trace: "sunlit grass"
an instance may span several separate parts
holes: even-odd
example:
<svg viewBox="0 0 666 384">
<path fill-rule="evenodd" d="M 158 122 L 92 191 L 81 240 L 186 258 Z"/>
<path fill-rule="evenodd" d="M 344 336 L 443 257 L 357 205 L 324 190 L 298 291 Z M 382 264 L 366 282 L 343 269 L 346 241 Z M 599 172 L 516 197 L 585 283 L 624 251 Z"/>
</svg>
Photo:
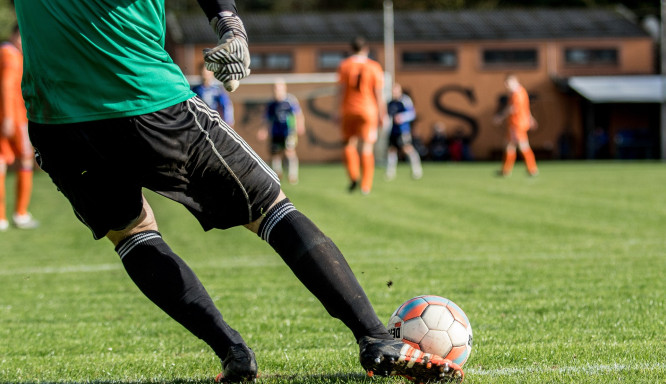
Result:
<svg viewBox="0 0 666 384">
<path fill-rule="evenodd" d="M 654 383 L 666 381 L 665 293 L 666 289 L 666 165 L 659 163 L 543 163 L 539 178 L 527 178 L 518 166 L 511 179 L 494 177 L 497 164 L 426 164 L 424 179 L 413 182 L 404 164 L 393 182 L 384 181 L 379 168 L 372 195 L 347 194 L 344 171 L 340 165 L 302 166 L 300 184 L 283 186 L 296 206 L 314 220 L 340 247 L 384 322 L 402 301 L 420 294 L 437 294 L 453 300 L 464 309 L 473 324 L 475 345 L 466 369 L 466 383 Z M 0 232 L 0 383 L 210 383 L 221 367 L 210 349 L 150 303 L 130 281 L 108 240 L 93 241 L 87 229 L 76 221 L 66 200 L 56 191 L 45 174 L 36 175 L 32 212 L 43 224 L 38 230 Z M 184 208 L 149 192 L 164 238 L 197 272 L 226 318 L 256 351 L 262 383 L 342 383 L 397 382 L 401 379 L 369 379 L 362 373 L 353 336 L 304 289 L 269 246 L 242 228 L 204 233 Z M 11 202 L 13 175 L 7 182 Z"/>
</svg>

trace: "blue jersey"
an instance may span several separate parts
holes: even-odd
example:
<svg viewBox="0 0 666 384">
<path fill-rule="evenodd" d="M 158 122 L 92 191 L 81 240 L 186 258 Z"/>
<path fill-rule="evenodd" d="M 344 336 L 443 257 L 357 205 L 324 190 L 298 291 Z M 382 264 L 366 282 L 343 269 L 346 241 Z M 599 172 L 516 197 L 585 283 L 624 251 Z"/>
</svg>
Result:
<svg viewBox="0 0 666 384">
<path fill-rule="evenodd" d="M 294 133 L 296 122 L 296 116 L 300 111 L 300 106 L 296 98 L 289 94 L 284 100 L 274 100 L 267 105 L 265 116 L 270 125 L 270 131 L 273 138 L 278 137 L 282 138 Z"/>
<path fill-rule="evenodd" d="M 404 94 L 397 98 L 390 101 L 387 106 L 387 111 L 390 118 L 391 116 L 392 122 L 391 135 L 398 135 L 411 132 L 411 124 L 415 119 L 416 115 L 412 100 L 408 95 Z M 402 120 L 402 123 L 397 123 L 396 119 L 399 115 Z"/>
<path fill-rule="evenodd" d="M 192 90 L 210 107 L 219 113 L 224 121 L 230 125 L 234 125 L 234 111 L 232 102 L 227 92 L 217 84 L 208 85 L 200 84 L 193 87 Z"/>
</svg>

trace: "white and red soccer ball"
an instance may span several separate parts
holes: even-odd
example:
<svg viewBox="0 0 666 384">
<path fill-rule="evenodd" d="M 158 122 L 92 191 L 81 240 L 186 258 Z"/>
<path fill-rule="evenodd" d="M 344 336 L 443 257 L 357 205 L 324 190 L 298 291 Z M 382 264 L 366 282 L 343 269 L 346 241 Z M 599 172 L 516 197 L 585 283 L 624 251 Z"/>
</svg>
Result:
<svg viewBox="0 0 666 384">
<path fill-rule="evenodd" d="M 472 329 L 468 318 L 461 308 L 450 300 L 439 296 L 431 295 L 424 295 L 412 298 L 399 306 L 391 316 L 387 326 L 394 339 L 398 339 L 427 353 L 436 354 L 450 360 L 462 367 L 470 356 L 472 345 Z"/>
</svg>

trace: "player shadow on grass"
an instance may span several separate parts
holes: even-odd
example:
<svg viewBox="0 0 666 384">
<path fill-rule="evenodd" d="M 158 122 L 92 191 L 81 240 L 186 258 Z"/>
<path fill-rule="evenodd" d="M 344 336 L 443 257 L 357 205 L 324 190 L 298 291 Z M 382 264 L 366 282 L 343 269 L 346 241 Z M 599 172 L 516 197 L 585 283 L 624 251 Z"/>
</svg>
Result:
<svg viewBox="0 0 666 384">
<path fill-rule="evenodd" d="M 281 383 L 298 384 L 313 384 L 311 383 L 324 384 L 351 383 L 356 383 L 369 382 L 373 381 L 371 378 L 364 374 L 360 373 L 339 373 L 335 374 L 308 375 L 304 374 L 286 375 L 263 375 L 259 374 L 256 383 L 259 384 L 263 381 L 271 381 L 276 380 Z"/>
<path fill-rule="evenodd" d="M 261 375 L 261 372 L 254 383 L 259 384 L 276 381 L 281 383 L 294 384 L 331 384 L 354 383 L 368 383 L 372 382 L 379 383 L 366 375 L 361 373 L 341 373 L 333 374 L 311 375 L 296 374 L 294 375 Z M 181 379 L 158 381 L 163 384 L 210 384 L 213 382 L 212 378 L 201 380 Z M 90 381 L 86 381 L 85 384 L 116 384 L 120 383 L 117 381 L 94 380 Z M 155 380 L 148 379 L 144 381 L 133 381 L 123 382 L 123 384 L 154 384 Z M 83 382 L 44 382 L 41 384 L 84 384 Z M 27 381 L 12 384 L 33 384 L 34 382 Z M 0 382 L 0 384 L 5 384 L 5 382 Z"/>
</svg>

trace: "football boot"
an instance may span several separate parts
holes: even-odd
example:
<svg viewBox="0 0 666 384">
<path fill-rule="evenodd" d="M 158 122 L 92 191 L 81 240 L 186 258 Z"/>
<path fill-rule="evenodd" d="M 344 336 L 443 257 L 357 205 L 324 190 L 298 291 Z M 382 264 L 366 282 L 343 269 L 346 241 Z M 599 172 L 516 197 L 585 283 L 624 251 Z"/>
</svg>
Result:
<svg viewBox="0 0 666 384">
<path fill-rule="evenodd" d="M 461 383 L 464 378 L 464 372 L 460 366 L 447 359 L 435 354 L 425 353 L 420 350 L 398 340 L 391 340 L 379 339 L 366 336 L 359 340 L 360 356 L 360 362 L 370 377 L 376 375 L 381 376 L 400 375 L 418 384 L 425 383 Z"/>
<path fill-rule="evenodd" d="M 233 383 L 254 381 L 256 379 L 258 369 L 254 352 L 249 347 L 244 344 L 235 344 L 235 345 L 230 346 L 226 357 L 221 361 L 223 370 L 215 379 L 216 382 L 229 383 Z"/>
</svg>

